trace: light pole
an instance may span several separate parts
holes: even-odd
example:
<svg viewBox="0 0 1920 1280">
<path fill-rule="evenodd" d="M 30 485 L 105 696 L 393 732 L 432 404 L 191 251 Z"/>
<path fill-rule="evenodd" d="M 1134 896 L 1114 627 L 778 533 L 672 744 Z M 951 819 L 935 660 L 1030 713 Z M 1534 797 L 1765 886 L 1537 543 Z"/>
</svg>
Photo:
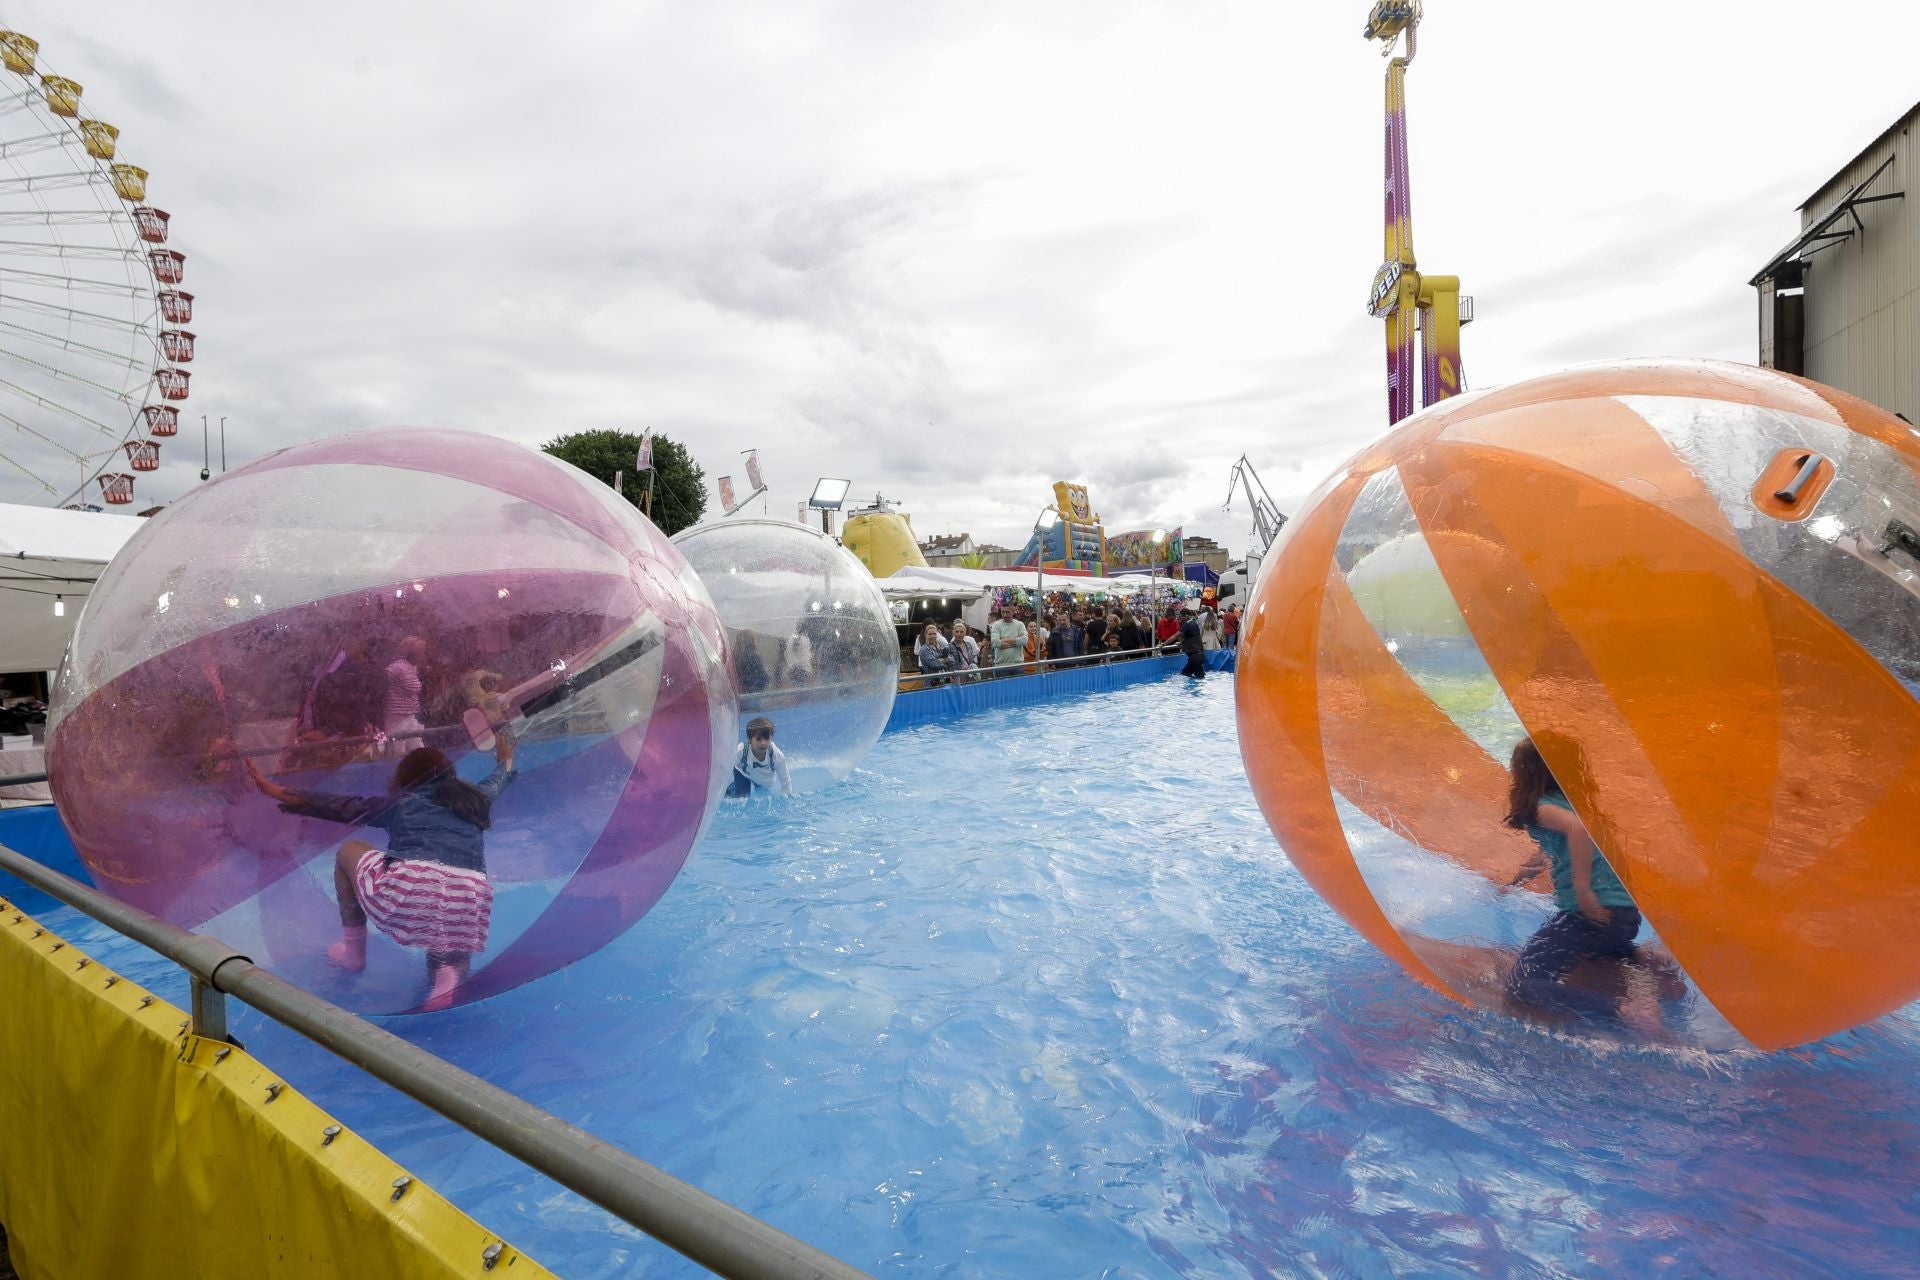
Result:
<svg viewBox="0 0 1920 1280">
<path fill-rule="evenodd" d="M 1149 616 L 1147 620 L 1149 628 L 1148 648 L 1150 652 L 1157 649 L 1157 604 L 1151 592 L 1151 586 L 1155 575 L 1149 572 Z M 1151 543 L 1155 548 L 1163 546 L 1167 538 L 1167 531 L 1163 528 L 1157 528 L 1152 532 Z M 1157 550 L 1154 559 L 1159 559 Z"/>
<path fill-rule="evenodd" d="M 1046 550 L 1046 534 L 1054 528 L 1059 519 L 1059 512 L 1054 506 L 1048 505 L 1038 515 L 1034 526 L 1036 559 L 1036 589 L 1034 607 L 1036 623 L 1044 627 L 1043 617 L 1044 599 L 1044 566 Z M 1044 654 L 1041 654 L 1039 669 L 1043 673 L 1047 671 Z"/>
</svg>

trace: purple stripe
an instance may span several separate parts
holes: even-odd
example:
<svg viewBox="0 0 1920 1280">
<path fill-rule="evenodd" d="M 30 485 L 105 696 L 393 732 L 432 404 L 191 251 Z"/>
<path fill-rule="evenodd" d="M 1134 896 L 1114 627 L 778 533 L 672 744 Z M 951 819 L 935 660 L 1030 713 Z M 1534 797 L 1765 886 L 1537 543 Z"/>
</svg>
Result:
<svg viewBox="0 0 1920 1280">
<path fill-rule="evenodd" d="M 461 1001 L 481 999 L 558 968 L 608 943 L 627 929 L 660 899 L 684 864 L 713 809 L 719 781 L 714 767 L 727 761 L 717 748 L 698 666 L 684 637 L 672 637 L 661 679 L 663 697 L 646 729 L 643 743 L 622 734 L 623 746 L 637 748 L 637 760 L 606 827 L 563 890 L 528 930 L 469 978 L 460 991 Z M 669 702 L 666 690 L 680 691 Z"/>
<path fill-rule="evenodd" d="M 391 597 L 391 586 L 305 604 L 211 632 L 132 668 L 89 696 L 59 724 L 48 751 L 53 790 L 72 841 L 102 890 L 189 929 L 256 895 L 316 855 L 334 847 L 352 828 L 286 814 L 234 772 L 223 782 L 206 778 L 207 751 L 228 731 L 222 706 L 263 708 L 263 719 L 288 718 L 304 692 L 305 680 L 287 684 L 285 671 L 312 672 L 329 659 L 334 642 L 373 614 L 369 602 Z M 510 612 L 497 595 L 498 584 L 508 583 L 514 617 L 564 617 L 579 626 L 564 649 L 541 633 L 521 641 L 515 653 L 482 655 L 512 680 L 543 669 L 555 655 L 577 662 L 662 598 L 651 585 L 596 575 L 546 572 L 434 579 L 398 632 L 417 627 L 426 634 L 457 634 L 462 623 Z M 394 764 L 388 759 L 307 777 L 308 787 L 377 794 Z M 205 673 L 219 672 L 224 695 L 216 696 Z M 455 757 L 473 750 L 456 728 Z"/>
</svg>

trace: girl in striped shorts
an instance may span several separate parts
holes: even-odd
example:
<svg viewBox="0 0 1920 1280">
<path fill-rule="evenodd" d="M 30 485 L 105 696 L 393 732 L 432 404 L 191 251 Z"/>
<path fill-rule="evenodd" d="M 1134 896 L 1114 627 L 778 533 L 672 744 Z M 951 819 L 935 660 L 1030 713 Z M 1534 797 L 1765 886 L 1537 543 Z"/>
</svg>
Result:
<svg viewBox="0 0 1920 1280">
<path fill-rule="evenodd" d="M 335 880 L 343 937 L 327 949 L 330 962 L 355 973 L 365 969 L 368 920 L 400 945 L 425 951 L 429 989 L 422 1010 L 445 1009 L 466 977 L 473 954 L 486 948 L 493 893 L 485 867 L 484 834 L 491 824 L 490 807 L 514 775 L 512 738 L 504 730 L 496 731 L 495 769 L 478 785 L 459 779 L 446 755 L 434 747 L 413 748 L 398 762 L 388 794 L 372 797 L 342 796 L 283 787 L 266 778 L 249 762 L 249 771 L 259 789 L 287 812 L 338 823 L 379 828 L 389 833 L 385 851 L 359 840 L 346 841 L 336 855 Z"/>
</svg>

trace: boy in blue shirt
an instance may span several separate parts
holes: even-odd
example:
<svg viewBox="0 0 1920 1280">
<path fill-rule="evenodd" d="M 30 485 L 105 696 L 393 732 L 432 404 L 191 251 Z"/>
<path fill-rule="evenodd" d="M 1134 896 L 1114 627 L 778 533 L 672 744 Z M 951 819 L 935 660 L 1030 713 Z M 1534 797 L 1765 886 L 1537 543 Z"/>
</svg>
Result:
<svg viewBox="0 0 1920 1280">
<path fill-rule="evenodd" d="M 793 795 L 791 780 L 784 755 L 774 743 L 774 723 L 766 717 L 756 717 L 747 724 L 746 739 L 736 751 L 732 779 L 724 795 L 730 798 L 744 798 L 752 794 L 756 788 L 787 796 Z"/>
</svg>

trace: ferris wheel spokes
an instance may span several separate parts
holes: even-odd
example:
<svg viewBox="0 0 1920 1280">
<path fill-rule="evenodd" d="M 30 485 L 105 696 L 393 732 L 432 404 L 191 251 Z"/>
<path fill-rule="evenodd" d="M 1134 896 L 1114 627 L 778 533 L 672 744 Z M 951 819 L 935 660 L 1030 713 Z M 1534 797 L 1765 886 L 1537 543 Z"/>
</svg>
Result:
<svg viewBox="0 0 1920 1280">
<path fill-rule="evenodd" d="M 149 317 L 143 320 L 79 309 L 66 305 L 49 303 L 19 296 L 8 296 L 4 306 L 52 319 L 63 319 L 74 323 L 125 334 L 142 334 L 150 331 Z"/>
<path fill-rule="evenodd" d="M 34 329 L 8 321 L 0 320 L 0 330 L 28 342 L 90 357 L 115 367 L 124 368 L 130 373 L 142 370 L 152 362 L 123 352 L 78 341 L 70 337 Z"/>
<path fill-rule="evenodd" d="M 0 224 L 0 446 L 0 473 L 18 472 L 55 500 L 85 502 L 95 481 L 102 501 L 115 505 L 132 502 L 134 474 L 158 469 L 162 441 L 178 434 L 178 403 L 189 395 L 196 337 L 183 327 L 193 316 L 193 296 L 177 287 L 184 280 L 185 256 L 168 246 L 170 216 L 146 203 L 147 170 L 118 158 L 119 128 L 82 114 L 82 84 L 38 67 L 39 43 L 17 32 L 0 31 Z"/>
</svg>

